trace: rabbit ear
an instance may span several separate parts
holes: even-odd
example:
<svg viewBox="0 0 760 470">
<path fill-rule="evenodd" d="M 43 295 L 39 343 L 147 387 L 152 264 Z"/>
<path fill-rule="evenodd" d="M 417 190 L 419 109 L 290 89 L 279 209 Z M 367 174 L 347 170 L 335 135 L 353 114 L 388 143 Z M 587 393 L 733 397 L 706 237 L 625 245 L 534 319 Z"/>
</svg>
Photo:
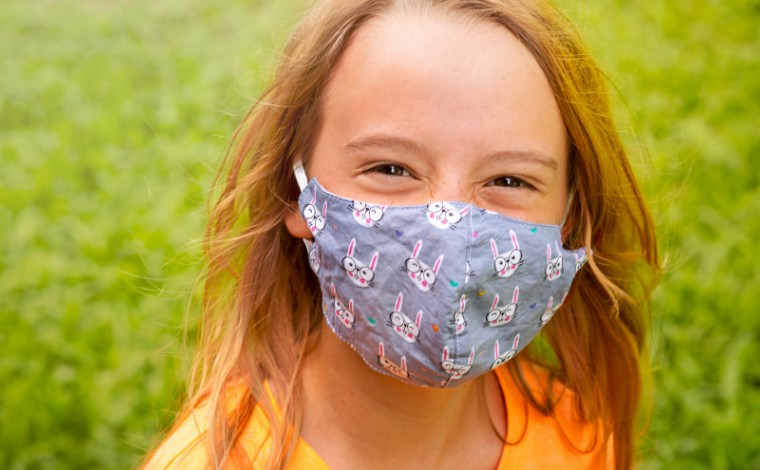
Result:
<svg viewBox="0 0 760 470">
<path fill-rule="evenodd" d="M 316 190 L 313 194 L 313 195 L 311 199 L 310 204 L 315 204 L 316 200 Z"/>
<path fill-rule="evenodd" d="M 395 305 L 395 311 L 397 312 L 401 312 L 401 308 L 403 300 L 403 294 L 400 292 L 397 297 Z"/>
<path fill-rule="evenodd" d="M 513 299 L 512 303 L 515 304 L 517 303 L 519 294 L 519 286 L 516 286 L 513 293 Z"/>
<path fill-rule="evenodd" d="M 353 253 L 355 245 L 355 239 L 352 239 L 348 247 L 347 254 L 349 256 L 353 256 Z"/>
<path fill-rule="evenodd" d="M 400 364 L 402 370 L 406 372 L 407 370 L 407 366 L 406 357 L 404 356 L 402 356 Z"/>
<path fill-rule="evenodd" d="M 550 296 L 548 303 L 547 310 L 551 310 L 553 302 L 553 297 Z"/>
<path fill-rule="evenodd" d="M 437 259 L 434 265 L 433 270 L 434 274 L 436 274 L 437 275 L 444 256 L 442 253 Z"/>
<path fill-rule="evenodd" d="M 547 263 L 551 261 L 551 249 L 550 244 L 547 244 Z"/>
<path fill-rule="evenodd" d="M 470 356 L 469 357 L 468 364 L 471 365 L 473 364 L 475 352 L 475 348 L 473 347 L 472 347 Z"/>
<path fill-rule="evenodd" d="M 419 240 L 415 245 L 413 250 L 412 253 L 412 258 L 418 258 L 419 251 L 422 245 L 422 240 Z"/>
<path fill-rule="evenodd" d="M 384 345 L 382 341 L 379 344 L 379 356 L 384 357 Z"/>
<path fill-rule="evenodd" d="M 518 333 L 515 337 L 513 343 L 512 350 L 515 351 L 516 351 L 519 342 L 520 334 Z"/>
<path fill-rule="evenodd" d="M 421 321 L 423 313 L 421 309 L 417 314 L 415 323 L 418 329 L 419 329 L 421 325 Z"/>
<path fill-rule="evenodd" d="M 463 216 L 467 214 L 469 211 L 469 206 L 466 207 L 459 211 L 459 214 Z"/>
<path fill-rule="evenodd" d="M 496 242 L 492 239 L 491 238 L 490 243 L 492 249 L 493 255 L 494 258 L 498 258 L 499 255 L 497 246 Z"/>
<path fill-rule="evenodd" d="M 499 356 L 499 344 L 498 339 L 497 339 L 494 344 L 494 359 L 497 360 Z"/>
<path fill-rule="evenodd" d="M 496 294 L 493 302 L 491 308 L 491 310 L 495 310 L 498 305 L 499 301 L 499 296 L 500 295 Z"/>
<path fill-rule="evenodd" d="M 446 346 L 444 346 L 442 354 L 442 361 L 446 361 L 448 357 L 448 347 Z"/>
<path fill-rule="evenodd" d="M 466 296 L 463 294 L 460 299 L 460 311 L 462 314 L 465 310 L 466 304 Z"/>
<path fill-rule="evenodd" d="M 348 308 L 351 313 L 353 314 L 354 312 L 354 308 L 353 299 L 350 299 L 349 302 Z"/>
<path fill-rule="evenodd" d="M 510 229 L 510 231 L 509 231 L 513 246 L 515 250 L 519 250 L 519 244 L 517 238 L 517 237 L 514 231 Z"/>
<path fill-rule="evenodd" d="M 336 289 L 334 283 L 331 283 L 331 291 L 334 297 L 337 297 Z"/>
<path fill-rule="evenodd" d="M 380 253 L 376 252 L 375 253 L 371 259 L 370 263 L 369 268 L 374 271 L 379 254 Z"/>
</svg>

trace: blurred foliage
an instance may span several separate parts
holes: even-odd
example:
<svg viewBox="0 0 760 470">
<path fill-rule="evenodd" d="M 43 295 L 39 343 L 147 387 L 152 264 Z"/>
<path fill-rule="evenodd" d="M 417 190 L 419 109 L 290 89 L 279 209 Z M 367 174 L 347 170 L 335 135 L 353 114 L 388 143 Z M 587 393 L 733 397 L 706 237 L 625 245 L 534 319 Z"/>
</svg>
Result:
<svg viewBox="0 0 760 470">
<path fill-rule="evenodd" d="M 138 464 L 159 433 L 171 423 L 183 390 L 189 357 L 182 347 L 182 327 L 197 317 L 195 278 L 200 270 L 199 251 L 208 188 L 233 128 L 262 88 L 303 0 L 236 1 L 180 0 L 118 2 L 6 0 L 0 4 L 0 274 L 0 468 L 126 468 Z M 757 305 L 760 277 L 753 241 L 760 235 L 760 159 L 760 118 L 756 109 L 760 88 L 760 1 L 674 0 L 655 2 L 561 0 L 560 6 L 576 23 L 617 88 L 621 125 L 658 221 L 666 273 L 654 300 L 652 337 L 654 378 L 651 420 L 642 448 L 642 469 L 760 468 L 760 319 Z"/>
</svg>

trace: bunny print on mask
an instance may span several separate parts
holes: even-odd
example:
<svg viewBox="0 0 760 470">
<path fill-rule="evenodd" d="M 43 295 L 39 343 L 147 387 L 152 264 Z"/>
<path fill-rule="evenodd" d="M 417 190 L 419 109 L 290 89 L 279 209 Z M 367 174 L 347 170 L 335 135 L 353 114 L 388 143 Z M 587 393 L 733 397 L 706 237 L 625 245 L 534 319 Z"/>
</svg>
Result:
<svg viewBox="0 0 760 470">
<path fill-rule="evenodd" d="M 420 239 L 415 245 L 410 258 L 407 258 L 402 269 L 407 272 L 409 277 L 420 290 L 425 292 L 432 290 L 436 280 L 438 272 L 444 257 L 443 253 L 437 258 L 432 269 L 418 258 L 423 243 Z"/>
<path fill-rule="evenodd" d="M 441 367 L 450 377 L 442 383 L 442 386 L 446 386 L 451 380 L 458 380 L 465 376 L 470 370 L 472 366 L 475 354 L 475 348 L 473 347 L 470 354 L 468 364 L 456 364 L 451 360 L 449 358 L 449 351 L 448 346 L 445 346 L 442 353 L 442 360 L 440 364 Z"/>
<path fill-rule="evenodd" d="M 374 278 L 374 273 L 379 253 L 375 252 L 372 257 L 368 266 L 356 259 L 353 255 L 356 243 L 354 238 L 352 239 L 347 250 L 347 254 L 342 260 L 342 264 L 343 268 L 353 283 L 360 287 L 368 287 L 372 285 L 372 281 Z"/>
<path fill-rule="evenodd" d="M 555 240 L 555 246 L 557 250 L 558 256 L 552 259 L 551 245 L 547 244 L 547 258 L 546 275 L 546 279 L 550 281 L 557 279 L 560 277 L 563 271 L 563 261 L 562 252 L 559 246 Z"/>
<path fill-rule="evenodd" d="M 542 315 L 539 320 L 539 327 L 541 327 L 547 323 L 561 306 L 567 298 L 568 293 L 566 292 L 564 295 L 562 300 L 557 306 L 553 307 L 553 298 L 551 297 L 549 298 L 547 307 L 545 311 Z"/>
<path fill-rule="evenodd" d="M 516 286 L 513 292 L 513 296 L 512 303 L 507 305 L 504 307 L 498 307 L 499 299 L 498 293 L 496 294 L 490 310 L 486 317 L 486 322 L 484 323 L 484 327 L 490 326 L 495 327 L 501 326 L 506 324 L 516 317 L 517 311 L 517 304 L 519 292 L 519 287 Z"/>
<path fill-rule="evenodd" d="M 319 251 L 318 244 L 314 242 L 308 250 L 308 256 L 309 264 L 314 273 L 318 275 L 320 267 Z"/>
<path fill-rule="evenodd" d="M 456 224 L 461 221 L 462 217 L 469 211 L 469 206 L 459 210 L 449 203 L 444 201 L 440 201 L 428 204 L 425 211 L 427 214 L 427 219 L 434 227 L 441 229 L 455 228 Z"/>
<path fill-rule="evenodd" d="M 516 353 L 519 341 L 520 336 L 518 332 L 513 341 L 512 349 L 509 350 L 500 355 L 499 352 L 499 343 L 498 338 L 494 345 L 494 362 L 490 369 L 494 369 L 512 359 Z"/>
<path fill-rule="evenodd" d="M 584 252 L 580 256 L 580 258 L 577 253 L 576 255 L 574 252 L 575 261 L 576 261 L 575 265 L 576 273 L 580 270 L 587 261 L 587 258 Z"/>
<path fill-rule="evenodd" d="M 494 259 L 494 270 L 499 277 L 510 277 L 516 271 L 519 266 L 523 264 L 522 253 L 520 249 L 517 237 L 514 231 L 510 229 L 509 231 L 513 247 L 511 251 L 507 253 L 500 254 L 496 243 L 492 238 L 490 242 Z"/>
<path fill-rule="evenodd" d="M 466 296 L 463 294 L 460 298 L 459 309 L 454 311 L 453 319 L 449 322 L 455 326 L 456 335 L 463 333 L 467 325 L 467 321 L 464 316 L 464 312 L 466 307 Z"/>
<path fill-rule="evenodd" d="M 400 365 L 395 364 L 389 359 L 385 356 L 384 351 L 384 346 L 383 342 L 379 342 L 379 349 L 378 360 L 380 364 L 384 369 L 397 376 L 403 378 L 408 378 L 409 376 L 407 368 L 406 357 L 402 356 L 401 359 Z"/>
<path fill-rule="evenodd" d="M 410 343 L 415 342 L 420 332 L 421 321 L 423 313 L 422 310 L 418 311 L 415 322 L 412 322 L 410 318 L 401 311 L 403 299 L 403 294 L 399 293 L 396 300 L 394 311 L 390 313 L 387 325 L 392 327 L 403 339 Z"/>
<path fill-rule="evenodd" d="M 379 221 L 382 219 L 385 210 L 387 206 L 374 205 L 354 200 L 349 208 L 352 212 L 355 220 L 363 226 L 368 227 L 377 226 Z"/>
<path fill-rule="evenodd" d="M 331 291 L 333 295 L 335 312 L 336 316 L 340 319 L 341 323 L 348 328 L 352 328 L 355 322 L 355 317 L 354 312 L 353 301 L 351 298 L 349 301 L 348 309 L 341 303 L 337 296 L 337 294 L 334 283 L 331 286 Z"/>
<path fill-rule="evenodd" d="M 327 204 L 326 200 L 323 204 L 323 210 L 321 214 L 316 206 L 316 192 L 315 192 L 309 204 L 305 205 L 302 210 L 302 214 L 306 222 L 309 229 L 313 235 L 318 235 L 325 227 L 326 224 Z"/>
</svg>

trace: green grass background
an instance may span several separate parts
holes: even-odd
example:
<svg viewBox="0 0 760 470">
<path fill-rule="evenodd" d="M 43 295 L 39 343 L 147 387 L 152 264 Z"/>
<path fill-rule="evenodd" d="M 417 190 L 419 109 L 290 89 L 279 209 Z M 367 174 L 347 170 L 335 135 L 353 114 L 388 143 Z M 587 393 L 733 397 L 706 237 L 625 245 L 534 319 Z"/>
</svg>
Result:
<svg viewBox="0 0 760 470">
<path fill-rule="evenodd" d="M 175 414 L 188 364 L 188 352 L 182 348 L 182 325 L 197 318 L 197 294 L 193 282 L 199 268 L 199 245 L 208 188 L 231 131 L 262 87 L 303 1 L 142 0 L 105 2 L 86 0 L 5 0 L 0 3 L 0 459 L 0 468 L 126 468 L 136 465 Z M 757 0 L 561 1 L 560 6 L 576 22 L 616 87 L 621 124 L 657 219 L 666 273 L 654 299 L 652 340 L 655 383 L 650 426 L 642 445 L 641 467 L 653 469 L 760 468 L 760 279 L 758 239 L 760 232 L 760 114 L 760 4 Z"/>
</svg>

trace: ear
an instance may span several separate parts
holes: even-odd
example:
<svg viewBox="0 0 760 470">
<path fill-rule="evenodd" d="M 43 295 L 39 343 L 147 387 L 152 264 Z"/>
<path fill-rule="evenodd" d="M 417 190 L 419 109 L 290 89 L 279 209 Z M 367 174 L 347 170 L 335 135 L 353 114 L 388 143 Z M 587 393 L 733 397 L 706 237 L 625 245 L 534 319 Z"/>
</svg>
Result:
<svg viewBox="0 0 760 470">
<path fill-rule="evenodd" d="M 493 302 L 491 308 L 491 310 L 494 310 L 498 305 L 499 300 L 499 296 L 500 295 L 496 294 Z"/>
<path fill-rule="evenodd" d="M 349 301 L 349 307 L 348 305 L 349 311 L 353 314 L 354 312 L 354 308 L 353 301 L 351 298 Z"/>
<path fill-rule="evenodd" d="M 499 355 L 499 348 L 498 339 L 497 339 L 494 344 L 494 358 L 495 360 L 498 359 Z"/>
<path fill-rule="evenodd" d="M 519 332 L 515 337 L 513 344 L 512 350 L 516 351 L 517 347 L 518 347 L 520 335 L 519 336 Z"/>
<path fill-rule="evenodd" d="M 517 304 L 519 293 L 519 286 L 516 286 L 513 293 L 513 304 Z"/>
<path fill-rule="evenodd" d="M 436 261 L 433 270 L 434 274 L 436 274 L 437 275 L 441 264 L 444 257 L 443 253 L 442 255 L 439 256 Z"/>
<path fill-rule="evenodd" d="M 474 347 L 471 349 L 471 353 L 469 357 L 468 364 L 471 365 L 473 364 L 475 352 L 475 348 Z"/>
<path fill-rule="evenodd" d="M 380 253 L 376 252 L 371 259 L 369 267 L 370 267 L 370 269 L 374 271 L 378 258 L 379 254 Z"/>
<path fill-rule="evenodd" d="M 300 212 L 294 203 L 293 205 L 289 205 L 284 216 L 284 222 L 288 231 L 293 237 L 303 239 L 311 239 L 313 236 Z"/>
<path fill-rule="evenodd" d="M 492 249 L 493 255 L 494 258 L 498 258 L 499 255 L 497 246 L 496 242 L 492 239 L 491 238 L 490 243 Z"/>
<path fill-rule="evenodd" d="M 419 240 L 415 245 L 413 249 L 412 256 L 412 258 L 418 258 L 419 251 L 422 245 L 422 240 Z"/>
<path fill-rule="evenodd" d="M 401 312 L 401 310 L 403 299 L 403 294 L 400 292 L 397 297 L 397 299 L 395 305 L 395 311 L 397 312 Z"/>
<path fill-rule="evenodd" d="M 550 244 L 547 244 L 547 263 L 551 261 L 551 249 Z"/>
<path fill-rule="evenodd" d="M 401 369 L 405 371 L 407 371 L 407 364 L 405 356 L 402 356 L 401 361 Z"/>
<path fill-rule="evenodd" d="M 421 321 L 423 313 L 421 309 L 417 314 L 416 318 L 416 322 L 415 322 L 418 329 L 419 329 L 421 325 Z"/>
<path fill-rule="evenodd" d="M 469 212 L 469 206 L 468 206 L 459 211 L 460 215 L 464 216 L 465 215 Z"/>
<path fill-rule="evenodd" d="M 379 356 L 384 356 L 384 345 L 381 341 L 379 344 Z"/>
<path fill-rule="evenodd" d="M 442 354 L 442 361 L 446 361 L 448 357 L 448 347 L 446 346 L 445 345 Z"/>
<path fill-rule="evenodd" d="M 514 231 L 510 229 L 510 235 L 514 249 L 517 250 L 519 250 L 519 244 L 517 238 L 517 237 Z"/>
</svg>

